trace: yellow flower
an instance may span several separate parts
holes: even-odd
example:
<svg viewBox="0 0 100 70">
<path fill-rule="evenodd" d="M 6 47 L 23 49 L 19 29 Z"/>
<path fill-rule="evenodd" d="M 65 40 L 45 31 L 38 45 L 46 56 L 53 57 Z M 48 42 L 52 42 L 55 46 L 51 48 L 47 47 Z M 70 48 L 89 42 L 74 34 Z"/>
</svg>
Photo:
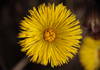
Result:
<svg viewBox="0 0 100 70">
<path fill-rule="evenodd" d="M 86 70 L 96 70 L 98 68 L 100 61 L 100 40 L 96 40 L 91 37 L 86 37 L 83 42 L 82 46 L 80 50 L 80 60 L 85 69 Z"/>
<path fill-rule="evenodd" d="M 67 9 L 66 7 L 61 4 L 60 4 L 56 6 L 54 4 L 50 5 L 51 4 L 47 5 L 43 4 L 44 5 L 41 5 L 36 9 L 34 6 L 32 10 L 29 10 L 29 13 L 30 15 L 24 18 L 20 24 L 21 26 L 19 27 L 23 30 L 19 33 L 19 38 L 24 38 L 24 40 L 22 40 L 19 42 L 22 47 L 22 50 L 24 53 L 25 51 L 27 56 L 31 57 L 31 61 L 34 62 L 39 63 L 43 65 L 45 65 L 49 64 L 53 67 L 56 66 L 60 66 L 65 63 L 68 63 L 69 59 L 70 58 L 71 58 L 76 54 L 79 47 L 80 47 L 79 43 L 80 43 L 79 39 L 83 38 L 82 37 L 81 35 L 82 31 L 80 28 L 79 22 L 74 14 L 72 14 L 71 10 Z M 73 47 L 74 46 L 76 47 Z"/>
</svg>

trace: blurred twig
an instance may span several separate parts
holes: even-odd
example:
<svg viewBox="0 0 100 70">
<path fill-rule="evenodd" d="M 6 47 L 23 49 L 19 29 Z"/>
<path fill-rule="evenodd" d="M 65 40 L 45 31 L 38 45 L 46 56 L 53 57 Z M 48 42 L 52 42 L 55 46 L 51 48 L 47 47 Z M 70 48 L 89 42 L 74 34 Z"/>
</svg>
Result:
<svg viewBox="0 0 100 70">
<path fill-rule="evenodd" d="M 29 59 L 26 57 L 25 57 L 17 63 L 12 69 L 13 70 L 23 70 L 24 67 L 29 63 Z"/>
</svg>

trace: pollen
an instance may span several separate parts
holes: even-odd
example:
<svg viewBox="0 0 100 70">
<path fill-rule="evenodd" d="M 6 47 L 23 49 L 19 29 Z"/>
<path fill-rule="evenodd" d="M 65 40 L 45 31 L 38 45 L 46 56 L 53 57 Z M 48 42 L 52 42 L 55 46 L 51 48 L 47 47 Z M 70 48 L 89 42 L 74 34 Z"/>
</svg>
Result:
<svg viewBox="0 0 100 70">
<path fill-rule="evenodd" d="M 51 42 L 55 40 L 56 35 L 54 30 L 49 28 L 50 29 L 46 29 L 44 32 L 44 40 L 49 41 L 47 42 Z"/>
</svg>

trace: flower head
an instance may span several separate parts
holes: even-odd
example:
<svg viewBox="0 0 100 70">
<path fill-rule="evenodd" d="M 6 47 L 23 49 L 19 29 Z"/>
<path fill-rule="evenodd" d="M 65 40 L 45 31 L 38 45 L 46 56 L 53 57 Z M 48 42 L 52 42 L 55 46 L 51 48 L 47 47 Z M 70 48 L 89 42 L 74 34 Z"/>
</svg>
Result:
<svg viewBox="0 0 100 70">
<path fill-rule="evenodd" d="M 26 54 L 26 55 L 31 57 L 31 61 L 34 62 L 39 63 L 45 65 L 50 64 L 52 67 L 64 64 L 64 63 L 68 63 L 69 59 L 70 58 L 71 58 L 76 54 L 79 47 L 80 47 L 79 43 L 81 42 L 78 40 L 82 38 L 81 34 L 82 32 L 80 28 L 79 21 L 77 20 L 75 15 L 67 8 L 61 4 L 60 4 L 56 6 L 54 4 L 50 5 L 51 4 L 47 5 L 43 4 L 44 5 L 41 5 L 36 9 L 34 6 L 32 10 L 29 10 L 30 15 L 24 18 L 20 24 L 21 26 L 19 27 L 23 30 L 19 33 L 19 38 L 24 38 L 24 40 L 22 40 L 19 42 L 22 47 L 22 51 L 27 53 Z M 73 47 L 74 46 L 76 47 Z"/>
<path fill-rule="evenodd" d="M 91 37 L 86 37 L 83 42 L 82 46 L 80 50 L 80 60 L 85 69 L 86 70 L 97 70 L 98 67 L 100 62 L 100 40 L 96 40 Z"/>
</svg>

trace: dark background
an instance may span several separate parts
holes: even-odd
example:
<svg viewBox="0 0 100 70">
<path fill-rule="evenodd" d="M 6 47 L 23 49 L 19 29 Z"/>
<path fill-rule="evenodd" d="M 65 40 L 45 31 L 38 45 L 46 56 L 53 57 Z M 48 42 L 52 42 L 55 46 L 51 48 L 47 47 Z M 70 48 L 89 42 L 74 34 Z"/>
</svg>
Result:
<svg viewBox="0 0 100 70">
<path fill-rule="evenodd" d="M 96 7 L 99 8 L 99 2 L 96 0 L 0 0 L 0 70 L 14 70 L 13 68 L 17 66 L 18 63 L 22 60 L 24 60 L 25 54 L 21 52 L 20 51 L 20 47 L 17 43 L 18 41 L 17 37 L 18 31 L 19 30 L 18 27 L 20 25 L 18 25 L 21 19 L 29 13 L 26 12 L 34 6 L 37 7 L 39 5 L 43 3 L 50 3 L 55 2 L 56 4 L 63 3 L 63 4 L 68 6 L 77 16 L 80 20 L 82 24 L 82 26 L 84 30 L 90 28 L 85 26 L 87 25 L 84 25 L 84 22 L 86 22 L 85 24 L 87 23 L 85 19 L 91 11 L 91 9 L 96 8 Z M 79 61 L 78 54 L 77 54 L 74 59 L 73 58 L 71 62 L 68 63 L 70 64 L 64 64 L 63 66 L 54 68 L 54 69 L 49 66 L 45 66 L 47 67 L 37 64 L 29 62 L 31 63 L 29 63 L 25 66 L 24 66 L 23 70 L 83 70 L 83 68 L 80 63 Z M 86 33 L 85 30 L 83 36 Z M 16 70 L 18 70 L 17 68 Z"/>
</svg>

